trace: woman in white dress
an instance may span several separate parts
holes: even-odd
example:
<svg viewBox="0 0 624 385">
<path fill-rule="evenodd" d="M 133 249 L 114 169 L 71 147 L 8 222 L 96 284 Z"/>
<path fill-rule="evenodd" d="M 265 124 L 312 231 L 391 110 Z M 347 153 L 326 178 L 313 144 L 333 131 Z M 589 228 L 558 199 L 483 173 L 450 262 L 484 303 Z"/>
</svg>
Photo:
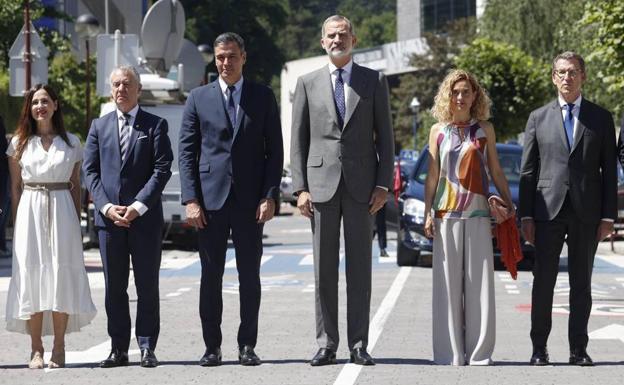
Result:
<svg viewBox="0 0 624 385">
<path fill-rule="evenodd" d="M 85 271 L 80 223 L 80 163 L 82 159 L 82 151 L 79 138 L 65 131 L 58 96 L 48 85 L 37 85 L 27 93 L 18 126 L 7 150 L 11 180 L 12 212 L 14 223 L 12 274 L 7 301 L 6 318 L 8 330 L 29 334 L 31 338 L 31 357 L 29 368 L 44 368 L 42 336 L 54 334 L 52 353 L 48 364 L 49 368 L 63 367 L 65 363 L 65 333 L 76 331 L 90 323 L 96 313 L 91 297 L 87 275 Z"/>
</svg>

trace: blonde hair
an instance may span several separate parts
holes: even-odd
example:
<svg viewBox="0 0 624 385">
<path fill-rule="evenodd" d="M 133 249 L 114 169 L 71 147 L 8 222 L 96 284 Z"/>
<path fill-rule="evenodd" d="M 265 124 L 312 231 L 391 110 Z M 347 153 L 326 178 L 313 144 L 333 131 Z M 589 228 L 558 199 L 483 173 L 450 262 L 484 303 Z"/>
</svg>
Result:
<svg viewBox="0 0 624 385">
<path fill-rule="evenodd" d="M 431 110 L 432 115 L 440 122 L 450 122 L 453 120 L 451 110 L 451 105 L 452 89 L 455 84 L 460 81 L 468 81 L 471 85 L 475 94 L 475 99 L 471 107 L 470 112 L 471 117 L 478 120 L 488 120 L 490 117 L 491 100 L 484 89 L 472 74 L 464 70 L 458 69 L 454 69 L 445 77 L 439 88 L 434 100 L 434 104 Z"/>
</svg>

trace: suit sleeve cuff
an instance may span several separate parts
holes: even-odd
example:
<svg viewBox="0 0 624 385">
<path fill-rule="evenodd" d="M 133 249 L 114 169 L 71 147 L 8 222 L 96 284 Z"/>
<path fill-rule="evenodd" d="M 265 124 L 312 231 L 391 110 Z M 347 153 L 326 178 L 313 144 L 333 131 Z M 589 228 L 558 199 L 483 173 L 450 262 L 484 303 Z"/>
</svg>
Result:
<svg viewBox="0 0 624 385">
<path fill-rule="evenodd" d="M 614 223 L 614 219 L 610 218 L 601 218 L 601 220 L 605 222 L 609 222 Z"/>
<path fill-rule="evenodd" d="M 139 214 L 141 217 L 144 213 L 148 211 L 148 207 L 146 205 L 139 201 L 135 201 L 129 206 L 135 209 Z"/>
<path fill-rule="evenodd" d="M 105 216 L 109 208 L 113 206 L 113 204 L 111 203 L 107 203 L 101 208 L 100 212 Z"/>
</svg>

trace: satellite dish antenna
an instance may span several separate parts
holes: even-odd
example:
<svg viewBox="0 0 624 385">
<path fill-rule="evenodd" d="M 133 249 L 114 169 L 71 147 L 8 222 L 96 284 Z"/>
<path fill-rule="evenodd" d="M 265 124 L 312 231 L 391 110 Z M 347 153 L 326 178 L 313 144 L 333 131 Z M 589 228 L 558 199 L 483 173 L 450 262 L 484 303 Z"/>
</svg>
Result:
<svg viewBox="0 0 624 385">
<path fill-rule="evenodd" d="M 144 19 L 141 30 L 141 36 L 143 52 L 148 65 L 152 68 L 162 73 L 166 73 L 169 68 L 178 56 L 181 48 L 185 30 L 185 13 L 182 5 L 179 0 L 158 0 L 148 11 Z"/>
<path fill-rule="evenodd" d="M 176 63 L 185 65 L 184 66 L 183 90 L 188 91 L 200 85 L 203 79 L 206 64 L 201 54 L 198 50 L 196 45 L 185 38 L 182 43 L 182 47 L 179 55 L 176 61 Z"/>
</svg>

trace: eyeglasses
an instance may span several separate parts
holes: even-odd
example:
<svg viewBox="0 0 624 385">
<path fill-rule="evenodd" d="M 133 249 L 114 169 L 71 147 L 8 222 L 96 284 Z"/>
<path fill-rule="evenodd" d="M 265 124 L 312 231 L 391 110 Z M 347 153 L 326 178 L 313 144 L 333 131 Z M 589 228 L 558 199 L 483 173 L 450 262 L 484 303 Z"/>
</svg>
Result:
<svg viewBox="0 0 624 385">
<path fill-rule="evenodd" d="M 555 70 L 554 73 L 562 80 L 565 78 L 566 74 L 571 78 L 573 79 L 577 77 L 582 71 L 574 69 L 569 69 L 571 70 Z"/>
</svg>

